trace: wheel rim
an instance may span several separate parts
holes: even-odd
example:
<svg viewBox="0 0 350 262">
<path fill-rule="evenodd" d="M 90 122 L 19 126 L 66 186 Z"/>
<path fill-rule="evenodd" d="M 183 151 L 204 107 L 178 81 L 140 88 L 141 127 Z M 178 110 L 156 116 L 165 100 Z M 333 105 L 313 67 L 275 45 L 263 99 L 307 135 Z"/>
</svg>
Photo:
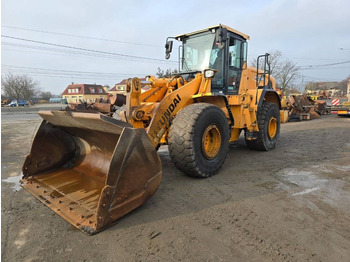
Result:
<svg viewBox="0 0 350 262">
<path fill-rule="evenodd" d="M 221 145 L 221 135 L 220 131 L 216 125 L 211 125 L 206 128 L 206 129 L 203 134 L 202 141 L 202 149 L 204 156 L 208 159 L 212 159 L 216 157 L 220 149 Z"/>
<path fill-rule="evenodd" d="M 269 121 L 268 128 L 268 132 L 270 139 L 272 139 L 276 136 L 278 123 L 277 124 L 277 119 L 275 117 L 271 117 Z"/>
</svg>

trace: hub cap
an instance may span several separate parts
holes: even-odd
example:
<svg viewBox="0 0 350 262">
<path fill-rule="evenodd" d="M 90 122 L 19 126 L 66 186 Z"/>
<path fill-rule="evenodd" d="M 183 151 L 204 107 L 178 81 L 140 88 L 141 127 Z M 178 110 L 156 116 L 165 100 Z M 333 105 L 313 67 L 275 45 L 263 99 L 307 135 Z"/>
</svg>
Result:
<svg viewBox="0 0 350 262">
<path fill-rule="evenodd" d="M 270 139 L 272 139 L 276 136 L 277 130 L 277 119 L 275 117 L 271 117 L 269 121 L 268 128 L 268 134 Z"/>
<path fill-rule="evenodd" d="M 221 145 L 221 134 L 217 126 L 215 125 L 211 125 L 206 128 L 206 129 L 203 134 L 202 141 L 202 149 L 204 156 L 208 159 L 212 159 L 216 157 L 220 149 Z"/>
</svg>

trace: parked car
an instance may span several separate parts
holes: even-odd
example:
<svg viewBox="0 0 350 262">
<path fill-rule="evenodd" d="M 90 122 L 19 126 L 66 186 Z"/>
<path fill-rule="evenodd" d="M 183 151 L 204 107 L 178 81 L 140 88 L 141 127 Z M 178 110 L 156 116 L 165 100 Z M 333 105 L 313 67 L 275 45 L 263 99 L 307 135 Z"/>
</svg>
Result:
<svg viewBox="0 0 350 262">
<path fill-rule="evenodd" d="M 29 105 L 33 105 L 36 104 L 36 101 L 32 99 L 29 99 L 28 101 Z"/>
<path fill-rule="evenodd" d="M 8 104 L 8 106 L 13 107 L 18 106 L 16 105 L 21 106 L 28 106 L 29 104 L 26 100 L 18 99 L 18 101 L 15 99 L 11 101 L 12 102 Z"/>
</svg>

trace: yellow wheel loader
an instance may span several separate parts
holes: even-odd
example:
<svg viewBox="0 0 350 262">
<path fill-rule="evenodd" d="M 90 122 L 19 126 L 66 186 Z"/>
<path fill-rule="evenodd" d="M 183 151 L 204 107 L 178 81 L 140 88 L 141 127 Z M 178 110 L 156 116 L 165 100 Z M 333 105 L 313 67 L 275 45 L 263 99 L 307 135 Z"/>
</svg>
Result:
<svg viewBox="0 0 350 262">
<path fill-rule="evenodd" d="M 121 95 L 108 104 L 97 103 L 72 110 L 52 111 L 39 111 L 43 121 L 34 139 L 31 150 L 24 163 L 22 185 L 26 189 L 55 212 L 76 227 L 89 234 L 94 234 L 113 224 L 117 219 L 141 205 L 155 193 L 161 181 L 162 172 L 161 163 L 157 150 L 160 145 L 168 145 L 170 155 L 177 168 L 187 175 L 197 177 L 209 177 L 217 173 L 223 164 L 229 149 L 229 143 L 238 139 L 243 130 L 248 148 L 259 150 L 269 150 L 274 148 L 280 132 L 280 99 L 275 90 L 275 82 L 269 72 L 268 54 L 259 56 L 257 68 L 247 67 L 247 41 L 250 37 L 225 25 L 218 25 L 195 32 L 166 39 L 166 58 L 170 57 L 174 40 L 179 41 L 179 73 L 169 78 L 157 78 L 149 75 L 144 82 L 136 78 L 128 79 L 124 102 Z M 148 86 L 148 91 L 142 91 L 142 87 Z"/>
</svg>

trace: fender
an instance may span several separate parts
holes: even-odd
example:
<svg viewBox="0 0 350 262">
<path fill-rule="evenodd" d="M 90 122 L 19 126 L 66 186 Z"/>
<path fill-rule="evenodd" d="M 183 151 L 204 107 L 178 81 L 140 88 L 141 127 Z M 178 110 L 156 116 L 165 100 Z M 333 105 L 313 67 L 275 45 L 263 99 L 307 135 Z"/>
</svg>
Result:
<svg viewBox="0 0 350 262">
<path fill-rule="evenodd" d="M 281 100 L 277 92 L 273 89 L 264 88 L 262 91 L 258 104 L 258 112 L 261 108 L 262 104 L 264 100 L 267 101 L 274 103 L 279 109 L 280 111 L 281 109 Z"/>
<path fill-rule="evenodd" d="M 229 116 L 230 122 L 229 121 L 229 126 L 232 127 L 234 126 L 234 119 L 233 114 L 231 110 L 231 107 L 227 98 L 227 96 L 221 93 L 218 93 L 214 92 L 212 93 L 207 93 L 195 95 L 192 97 L 197 100 L 195 101 L 204 102 L 208 102 L 215 105 L 216 103 L 213 101 L 208 101 L 208 97 L 209 99 L 212 98 L 217 99 L 223 101 L 227 110 Z M 218 104 L 216 105 L 220 107 Z"/>
</svg>

